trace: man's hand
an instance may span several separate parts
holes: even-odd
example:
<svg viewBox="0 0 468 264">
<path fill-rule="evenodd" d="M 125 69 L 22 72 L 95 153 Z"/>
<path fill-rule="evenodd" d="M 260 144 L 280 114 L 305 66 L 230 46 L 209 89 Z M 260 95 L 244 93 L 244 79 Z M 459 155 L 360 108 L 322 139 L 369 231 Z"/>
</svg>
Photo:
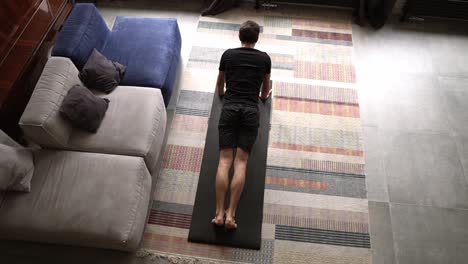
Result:
<svg viewBox="0 0 468 264">
<path fill-rule="evenodd" d="M 262 101 L 266 101 L 270 96 L 271 95 L 270 78 L 270 74 L 268 73 L 267 75 L 266 73 L 262 82 L 261 92 L 260 94 L 260 98 Z"/>
<path fill-rule="evenodd" d="M 225 93 L 224 89 L 225 83 L 225 76 L 223 71 L 219 71 L 218 78 L 217 77 L 217 82 L 216 87 L 217 85 L 217 91 L 220 98 L 224 98 L 223 97 Z"/>
<path fill-rule="evenodd" d="M 272 91 L 271 89 L 270 89 L 266 97 L 259 96 L 260 99 L 264 102 L 270 98 Z"/>
<path fill-rule="evenodd" d="M 219 98 L 223 99 L 222 98 L 224 97 L 225 93 L 224 84 L 222 87 L 218 87 L 218 90 L 217 88 Z"/>
</svg>

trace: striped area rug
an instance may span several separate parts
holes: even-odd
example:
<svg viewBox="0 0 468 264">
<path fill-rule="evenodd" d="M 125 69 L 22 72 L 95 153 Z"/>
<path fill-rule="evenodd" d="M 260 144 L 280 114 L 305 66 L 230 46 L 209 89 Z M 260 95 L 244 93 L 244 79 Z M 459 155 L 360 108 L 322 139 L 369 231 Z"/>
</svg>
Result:
<svg viewBox="0 0 468 264">
<path fill-rule="evenodd" d="M 174 118 L 171 126 L 163 163 L 163 169 L 157 183 L 153 206 L 143 242 L 144 250 L 157 254 L 171 256 L 173 262 L 217 263 L 228 262 L 253 263 L 370 263 L 370 244 L 368 226 L 368 205 L 366 197 L 361 127 L 353 61 L 353 46 L 350 19 L 323 17 L 290 17 L 270 12 L 256 13 L 252 10 L 236 9 L 215 17 L 200 17 L 187 67 L 182 74 L 181 90 Z M 269 53 L 272 59 L 272 75 L 274 95 L 263 214 L 262 247 L 259 251 L 191 243 L 187 240 L 207 130 L 208 121 L 220 57 L 225 49 L 239 46 L 238 35 L 239 24 L 248 19 L 256 20 L 262 27 L 262 32 L 257 48 Z"/>
</svg>

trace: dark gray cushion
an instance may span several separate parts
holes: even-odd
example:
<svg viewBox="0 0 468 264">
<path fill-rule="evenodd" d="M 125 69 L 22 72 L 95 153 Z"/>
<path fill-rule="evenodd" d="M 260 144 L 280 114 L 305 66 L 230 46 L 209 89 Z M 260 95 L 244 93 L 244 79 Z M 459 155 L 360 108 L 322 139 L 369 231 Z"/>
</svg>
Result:
<svg viewBox="0 0 468 264">
<path fill-rule="evenodd" d="M 71 121 L 72 126 L 90 132 L 96 132 L 100 125 L 104 117 L 108 107 L 109 101 L 108 99 L 97 97 L 88 89 L 80 85 L 74 85 L 69 91 L 65 97 L 60 108 L 60 114 Z"/>
<path fill-rule="evenodd" d="M 120 64 L 112 61 L 108 59 L 98 51 L 94 48 L 92 53 L 88 60 L 79 74 L 79 77 L 86 87 L 104 92 L 109 93 L 115 89 L 119 84 L 126 70 L 126 66 Z"/>
</svg>

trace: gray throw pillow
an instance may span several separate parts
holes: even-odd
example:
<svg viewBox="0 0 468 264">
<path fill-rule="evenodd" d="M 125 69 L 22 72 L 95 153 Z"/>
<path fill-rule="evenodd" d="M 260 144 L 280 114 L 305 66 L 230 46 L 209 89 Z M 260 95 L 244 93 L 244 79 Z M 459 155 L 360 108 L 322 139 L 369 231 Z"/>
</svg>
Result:
<svg viewBox="0 0 468 264">
<path fill-rule="evenodd" d="M 14 147 L 2 144 L 0 144 L 0 191 L 15 191 L 30 192 L 30 184 L 33 174 L 34 170 L 33 157 L 31 150 L 25 148 L 19 147 Z"/>
<path fill-rule="evenodd" d="M 105 98 L 96 97 L 89 89 L 80 85 L 75 85 L 68 92 L 63 101 L 59 111 L 61 115 L 70 120 L 72 126 L 86 131 L 95 133 L 99 127 L 103 119 L 108 108 L 109 100 Z"/>
<path fill-rule="evenodd" d="M 84 84 L 87 88 L 102 91 L 106 93 L 112 92 L 119 84 L 126 70 L 126 66 L 108 59 L 98 51 L 94 48 L 91 55 L 79 74 L 79 78 Z"/>
</svg>

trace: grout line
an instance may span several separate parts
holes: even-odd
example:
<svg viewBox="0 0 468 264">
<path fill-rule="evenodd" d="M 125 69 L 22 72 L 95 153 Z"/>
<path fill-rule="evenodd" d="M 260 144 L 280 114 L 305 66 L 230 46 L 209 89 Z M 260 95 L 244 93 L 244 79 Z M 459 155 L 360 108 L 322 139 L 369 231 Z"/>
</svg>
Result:
<svg viewBox="0 0 468 264">
<path fill-rule="evenodd" d="M 400 205 L 416 207 L 420 207 L 438 209 L 444 209 L 453 210 L 464 211 L 468 211 L 468 208 L 450 207 L 433 206 L 429 205 L 416 204 L 400 202 L 394 202 L 390 201 L 386 203 L 388 203 L 391 205 Z"/>
</svg>

